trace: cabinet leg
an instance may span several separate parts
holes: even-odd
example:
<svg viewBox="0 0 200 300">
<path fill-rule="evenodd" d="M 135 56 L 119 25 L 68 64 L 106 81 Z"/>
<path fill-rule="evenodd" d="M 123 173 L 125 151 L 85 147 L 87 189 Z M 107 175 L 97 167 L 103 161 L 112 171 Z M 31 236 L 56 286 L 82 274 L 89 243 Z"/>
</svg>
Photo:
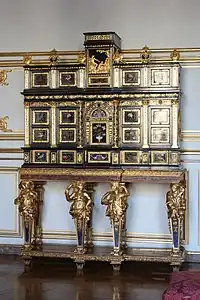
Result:
<svg viewBox="0 0 200 300">
<path fill-rule="evenodd" d="M 69 212 L 72 217 L 74 220 L 75 225 L 77 234 L 77 246 L 75 250 L 75 253 L 84 254 L 87 250 L 85 246 L 85 238 L 92 213 L 92 207 L 93 205 L 92 200 L 86 188 L 86 183 L 82 181 L 76 181 L 78 182 L 74 182 L 66 188 L 65 192 L 66 200 L 70 202 L 71 202 L 70 210 Z"/>
<path fill-rule="evenodd" d="M 169 230 L 172 236 L 173 247 L 172 250 L 172 256 L 177 257 L 177 256 L 181 256 L 181 249 L 182 235 L 184 227 L 183 224 L 184 224 L 186 207 L 185 186 L 186 188 L 185 180 L 183 180 L 178 183 L 171 183 L 170 188 L 171 189 L 167 192 L 166 201 L 166 205 L 168 210 Z"/>
<path fill-rule="evenodd" d="M 30 257 L 25 257 L 23 258 L 24 264 L 24 272 L 26 272 L 26 273 L 31 271 L 32 267 L 32 258 Z"/>
<path fill-rule="evenodd" d="M 111 264 L 113 269 L 113 273 L 114 275 L 118 275 L 120 272 L 121 266 L 121 262 L 112 262 L 109 264 Z"/>
<path fill-rule="evenodd" d="M 85 261 L 75 261 L 77 270 L 77 275 L 82 275 L 83 274 L 83 270 L 85 263 Z"/>
<path fill-rule="evenodd" d="M 180 265 L 171 265 L 172 267 L 173 272 L 179 272 L 180 270 Z"/>
<path fill-rule="evenodd" d="M 106 214 L 110 219 L 110 221 L 113 233 L 113 249 L 111 253 L 112 255 L 117 256 L 121 256 L 123 253 L 123 249 L 125 245 L 125 232 L 126 234 L 125 225 L 126 211 L 128 206 L 127 201 L 129 194 L 129 193 L 126 187 L 125 183 L 118 182 L 115 182 L 111 183 L 111 191 L 110 191 L 103 195 L 101 202 L 102 204 L 107 206 L 106 210 Z"/>
</svg>

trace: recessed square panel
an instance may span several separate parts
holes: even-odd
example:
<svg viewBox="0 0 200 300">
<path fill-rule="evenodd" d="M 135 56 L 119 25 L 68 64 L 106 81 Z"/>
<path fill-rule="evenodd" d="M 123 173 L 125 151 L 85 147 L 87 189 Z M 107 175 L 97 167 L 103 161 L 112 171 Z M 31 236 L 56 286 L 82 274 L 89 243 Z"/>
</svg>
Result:
<svg viewBox="0 0 200 300">
<path fill-rule="evenodd" d="M 130 70 L 128 71 L 123 71 L 123 85 L 130 86 L 135 86 L 140 85 L 140 70 Z"/>
<path fill-rule="evenodd" d="M 32 86 L 35 87 L 48 87 L 49 85 L 49 73 L 47 72 L 36 72 L 32 73 Z"/>
<path fill-rule="evenodd" d="M 132 125 L 136 124 L 140 124 L 140 109 L 124 109 L 122 114 L 123 116 L 122 115 L 123 120 L 123 124 L 131 124 L 129 125 L 134 124 Z"/>
<path fill-rule="evenodd" d="M 166 151 L 152 151 L 152 159 L 151 163 L 157 165 L 164 165 L 168 164 L 168 152 Z"/>
<path fill-rule="evenodd" d="M 169 125 L 170 123 L 170 109 L 168 108 L 152 108 L 151 111 L 151 124 L 154 125 Z"/>
<path fill-rule="evenodd" d="M 75 86 L 76 84 L 76 73 L 74 72 L 60 72 L 60 86 Z"/>
<path fill-rule="evenodd" d="M 49 163 L 49 151 L 47 150 L 33 150 L 32 153 L 33 159 L 33 163 Z"/>
<path fill-rule="evenodd" d="M 138 128 L 123 128 L 123 135 L 122 140 L 123 138 L 123 143 L 140 143 L 140 129 Z"/>
<path fill-rule="evenodd" d="M 49 129 L 45 128 L 34 128 L 33 131 L 33 137 L 32 141 L 35 143 L 48 143 L 49 141 Z"/>
<path fill-rule="evenodd" d="M 61 152 L 60 150 L 60 163 L 67 164 L 72 164 L 76 163 L 76 151 L 70 150 L 65 150 L 67 151 L 62 150 Z"/>
<path fill-rule="evenodd" d="M 152 70 L 151 71 L 151 85 L 159 86 L 163 86 L 170 85 L 170 69 L 154 69 Z"/>
<path fill-rule="evenodd" d="M 170 129 L 167 127 L 152 127 L 151 130 L 151 143 L 160 144 L 168 144 L 170 141 Z"/>
<path fill-rule="evenodd" d="M 60 110 L 60 124 L 67 124 L 72 125 L 76 124 L 76 110 Z"/>
<path fill-rule="evenodd" d="M 74 128 L 61 128 L 60 131 L 60 143 L 75 143 L 76 141 L 76 129 Z"/>
<path fill-rule="evenodd" d="M 49 111 L 47 110 L 34 110 L 33 113 L 33 125 L 48 125 L 49 123 Z"/>
</svg>

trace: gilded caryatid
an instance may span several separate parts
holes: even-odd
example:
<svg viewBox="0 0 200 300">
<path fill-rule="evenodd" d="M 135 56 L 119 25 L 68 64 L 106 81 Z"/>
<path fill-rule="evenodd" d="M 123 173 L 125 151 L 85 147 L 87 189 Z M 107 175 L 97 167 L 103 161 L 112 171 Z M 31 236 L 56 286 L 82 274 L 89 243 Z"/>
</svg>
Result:
<svg viewBox="0 0 200 300">
<path fill-rule="evenodd" d="M 88 222 L 90 219 L 92 211 L 92 200 L 87 191 L 85 187 L 85 183 L 81 181 L 78 181 L 73 183 L 66 188 L 65 192 L 66 200 L 72 203 L 69 212 L 72 217 L 74 220 L 77 232 L 77 237 L 78 243 L 77 247 L 75 251 L 82 253 L 86 250 L 84 246 L 85 235 L 86 233 Z"/>
<path fill-rule="evenodd" d="M 21 181 L 19 185 L 20 192 L 18 197 L 15 200 L 15 204 L 19 206 L 19 213 L 22 215 L 24 223 L 25 239 L 25 245 L 23 245 L 27 248 L 31 247 L 32 231 L 33 225 L 38 215 L 38 195 L 36 191 L 34 189 L 34 183 L 31 181 Z"/>
<path fill-rule="evenodd" d="M 179 183 L 173 183 L 170 185 L 170 189 L 167 193 L 166 201 L 166 205 L 168 210 L 169 228 L 172 235 L 173 245 L 173 249 L 172 253 L 176 253 L 180 251 L 181 243 L 181 234 L 183 231 L 183 227 L 185 216 L 186 207 L 185 186 L 185 182 L 184 180 Z"/>
<path fill-rule="evenodd" d="M 106 210 L 106 214 L 110 219 L 111 225 L 113 228 L 113 238 L 114 246 L 112 254 L 117 255 L 121 253 L 121 249 L 120 249 L 122 241 L 121 242 L 122 234 L 124 230 L 125 214 L 128 206 L 127 201 L 129 194 L 129 193 L 125 185 L 125 183 L 117 182 L 113 182 L 111 185 L 111 191 L 108 192 L 102 197 L 101 202 L 102 204 L 107 206 Z"/>
</svg>

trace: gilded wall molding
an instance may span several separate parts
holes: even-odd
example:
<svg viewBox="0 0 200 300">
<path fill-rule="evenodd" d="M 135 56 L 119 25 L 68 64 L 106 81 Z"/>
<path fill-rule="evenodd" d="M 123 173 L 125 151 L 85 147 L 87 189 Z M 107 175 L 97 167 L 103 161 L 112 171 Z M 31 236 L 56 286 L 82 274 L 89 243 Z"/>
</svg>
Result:
<svg viewBox="0 0 200 300">
<path fill-rule="evenodd" d="M 198 65 L 200 62 L 200 48 L 153 48 L 151 49 L 145 46 L 141 49 L 123 49 L 120 53 L 121 60 L 125 62 L 127 61 L 135 63 L 139 63 L 148 61 L 161 63 L 166 62 L 176 61 L 180 62 L 183 66 L 190 65 Z M 22 68 L 26 64 L 52 64 L 52 58 L 53 56 L 59 57 L 59 61 L 68 62 L 79 62 L 81 57 L 84 55 L 84 51 L 58 51 L 54 49 L 52 51 L 24 52 L 0 52 L 0 67 Z M 57 63 L 55 60 L 53 63 Z"/>
<path fill-rule="evenodd" d="M 171 235 L 169 234 L 159 234 L 153 233 L 154 234 L 148 233 L 137 233 L 127 232 L 127 234 L 126 241 L 130 243 L 137 243 L 142 244 L 140 243 L 157 244 L 167 244 L 171 245 L 172 243 Z M 43 236 L 43 240 L 47 239 L 52 240 L 50 239 L 57 240 L 76 240 L 76 233 L 73 231 L 65 230 L 67 231 L 61 231 L 57 230 L 53 231 L 45 231 L 44 229 Z M 112 242 L 112 233 L 110 232 L 100 233 L 102 232 L 94 232 L 92 236 L 92 239 L 95 243 L 95 241 L 108 242 Z M 188 240 L 183 241 L 184 245 L 188 244 Z"/>
<path fill-rule="evenodd" d="M 22 238 L 23 236 L 22 228 L 22 224 L 20 216 L 18 212 L 18 208 L 13 205 L 14 207 L 14 222 L 15 226 L 14 229 L 1 229 L 0 227 L 0 237 L 16 238 Z M 11 167 L 0 167 L 0 174 L 10 174 L 14 176 L 14 188 L 15 192 L 14 194 L 14 198 L 16 198 L 18 194 L 18 185 L 19 177 L 18 179 L 19 173 L 19 168 Z"/>
</svg>

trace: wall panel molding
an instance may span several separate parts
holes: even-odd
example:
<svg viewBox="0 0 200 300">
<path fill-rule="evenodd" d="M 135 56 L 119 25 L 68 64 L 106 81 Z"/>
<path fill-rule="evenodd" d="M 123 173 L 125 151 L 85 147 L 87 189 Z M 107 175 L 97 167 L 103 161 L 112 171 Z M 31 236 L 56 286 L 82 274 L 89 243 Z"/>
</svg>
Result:
<svg viewBox="0 0 200 300">
<path fill-rule="evenodd" d="M 23 237 L 22 228 L 22 223 L 18 210 L 17 206 L 14 205 L 14 200 L 18 195 L 18 191 L 19 173 L 19 168 L 9 167 L 0 167 L 0 174 L 9 174 L 14 176 L 14 199 L 12 199 L 14 208 L 14 214 L 13 216 L 14 220 L 14 224 L 15 226 L 12 230 L 4 228 L 0 228 L 0 237 L 16 238 L 17 237 L 21 238 Z"/>
</svg>

